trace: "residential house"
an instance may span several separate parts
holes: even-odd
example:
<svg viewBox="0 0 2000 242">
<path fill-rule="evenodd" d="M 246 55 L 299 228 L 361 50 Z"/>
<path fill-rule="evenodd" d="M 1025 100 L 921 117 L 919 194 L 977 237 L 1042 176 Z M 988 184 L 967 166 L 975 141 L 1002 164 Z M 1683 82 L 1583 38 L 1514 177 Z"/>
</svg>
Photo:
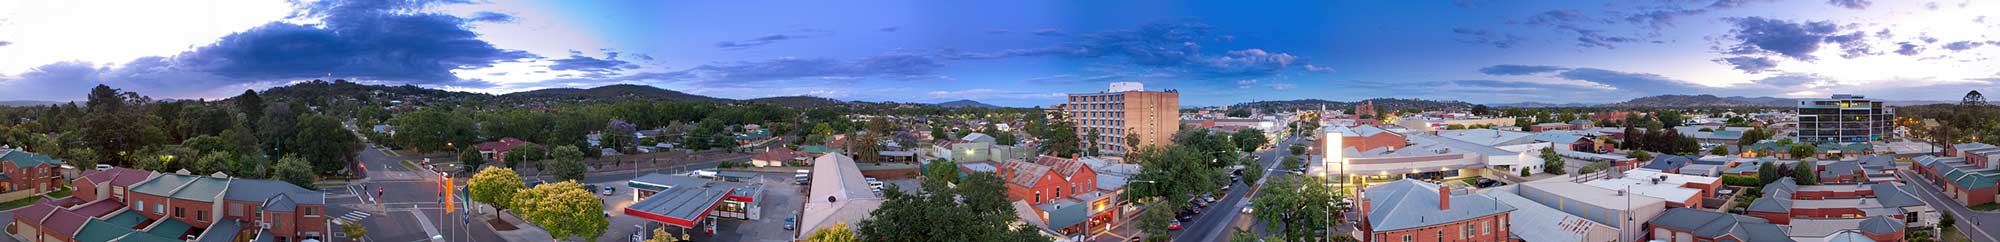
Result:
<svg viewBox="0 0 2000 242">
<path fill-rule="evenodd" d="M 23 190 L 29 190 L 36 194 L 51 192 L 60 189 L 62 178 L 61 173 L 64 162 L 45 155 L 33 153 L 18 149 L 0 150 L 0 192 L 13 192 Z"/>
<path fill-rule="evenodd" d="M 1036 215 L 1021 217 L 1034 225 L 1062 235 L 1082 235 L 1089 229 L 1115 223 L 1117 218 L 1112 213 L 1115 197 L 1098 189 L 1096 171 L 1084 163 L 1073 159 L 1050 156 L 1041 156 L 1032 161 L 1016 160 L 1001 162 L 998 175 L 1005 180 L 1009 199 L 1015 201 L 1018 213 Z"/>
<path fill-rule="evenodd" d="M 499 140 L 475 144 L 475 148 L 489 161 L 497 161 L 505 159 L 507 152 L 513 148 L 525 145 L 533 145 L 533 143 L 510 137 L 506 137 Z"/>
<path fill-rule="evenodd" d="M 1412 179 L 1403 179 L 1396 181 L 1368 187 L 1361 192 L 1360 205 L 1361 220 L 1357 227 L 1363 235 L 1362 241 L 1510 241 L 1510 215 L 1516 208 L 1486 195 L 1472 193 L 1465 190 L 1454 190 L 1447 187 Z"/>
</svg>

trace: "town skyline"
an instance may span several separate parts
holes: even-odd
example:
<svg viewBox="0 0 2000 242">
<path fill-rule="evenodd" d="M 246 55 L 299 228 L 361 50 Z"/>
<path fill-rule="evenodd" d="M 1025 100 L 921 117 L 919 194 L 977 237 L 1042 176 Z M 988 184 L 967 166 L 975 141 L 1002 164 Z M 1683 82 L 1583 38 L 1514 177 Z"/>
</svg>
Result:
<svg viewBox="0 0 2000 242">
<path fill-rule="evenodd" d="M 97 83 L 165 98 L 218 98 L 317 78 L 498 94 L 550 88 L 637 84 L 707 96 L 737 99 L 803 95 L 855 101 L 933 103 L 965 99 L 1018 108 L 1058 103 L 1064 94 L 1098 92 L 1108 82 L 1143 82 L 1150 89 L 1183 91 L 1186 105 L 1209 106 L 1268 100 L 1406 98 L 1484 103 L 1607 103 L 1665 94 L 1805 98 L 1851 93 L 1890 100 L 1951 100 L 1968 90 L 1993 90 L 2000 78 L 1991 59 L 2000 40 L 1978 34 L 2000 28 L 1984 16 L 2000 4 L 1944 1 L 1728 1 L 1660 4 L 1478 1 L 1403 3 L 1076 3 L 1042 2 L 977 5 L 938 5 L 896 2 L 836 5 L 817 3 L 459 3 L 455 1 L 219 1 L 212 5 L 102 1 L 22 4 L 0 14 L 0 69 L 0 100 L 71 101 Z M 115 5 L 209 13 L 210 18 L 174 18 Z M 116 17 L 160 16 L 159 21 L 127 24 Z M 381 32 L 386 25 L 415 31 Z M 1394 16 L 1363 13 L 1393 9 Z M 100 29 L 89 33 L 62 30 Z"/>
</svg>

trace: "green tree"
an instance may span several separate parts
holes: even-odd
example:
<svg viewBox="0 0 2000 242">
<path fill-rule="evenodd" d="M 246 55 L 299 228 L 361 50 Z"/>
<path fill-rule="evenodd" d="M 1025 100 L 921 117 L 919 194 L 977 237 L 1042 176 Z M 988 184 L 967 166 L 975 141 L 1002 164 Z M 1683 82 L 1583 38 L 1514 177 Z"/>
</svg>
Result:
<svg viewBox="0 0 2000 242">
<path fill-rule="evenodd" d="M 1085 147 L 1082 156 L 1097 156 L 1101 155 L 1099 145 L 1099 139 L 1102 138 L 1097 128 L 1090 128 L 1085 136 L 1082 137 L 1082 141 Z"/>
<path fill-rule="evenodd" d="M 1800 185 L 1813 185 L 1818 184 L 1819 179 L 1818 179 L 1815 165 L 1810 163 L 1807 161 L 1801 161 L 1793 166 L 1792 172 L 1794 180 Z"/>
<path fill-rule="evenodd" d="M 1246 184 L 1256 184 L 1257 181 L 1263 177 L 1264 168 L 1260 163 L 1255 160 L 1250 159 L 1246 159 L 1239 163 L 1243 166 L 1242 172 L 1243 170 L 1244 182 Z"/>
<path fill-rule="evenodd" d="M 603 214 L 603 201 L 590 192 L 583 189 L 582 185 L 574 181 L 563 181 L 521 190 L 515 194 L 510 205 L 512 210 L 524 220 L 542 227 L 553 237 L 566 240 L 572 236 L 582 236 L 588 241 L 595 241 L 609 226 L 608 217 Z M 558 152 L 566 148 L 557 148 Z"/>
<path fill-rule="evenodd" d="M 1640 162 L 1648 162 L 1652 160 L 1653 156 L 1649 152 L 1641 150 L 1630 150 L 1626 157 L 1633 158 Z"/>
<path fill-rule="evenodd" d="M 1136 182 L 1128 183 L 1126 191 L 1121 199 L 1131 201 L 1149 199 L 1179 200 L 1187 198 L 1196 193 L 1216 190 L 1227 181 L 1226 175 L 1221 166 L 1211 165 L 1210 161 L 1212 157 L 1195 148 L 1185 145 L 1176 145 L 1164 147 L 1148 147 L 1127 155 L 1127 161 L 1137 161 L 1140 165 L 1140 171 L 1129 179 Z M 1235 164 L 1235 160 L 1231 160 L 1228 164 Z"/>
<path fill-rule="evenodd" d="M 1049 154 L 1061 157 L 1071 157 L 1081 152 L 1082 144 L 1074 123 L 1065 119 L 1059 119 L 1051 123 L 1049 130 L 1050 135 L 1046 137 L 1043 145 L 1039 148 L 1041 153 Z"/>
<path fill-rule="evenodd" d="M 550 168 L 557 180 L 571 180 L 580 181 L 584 178 L 587 168 L 583 161 L 584 156 L 583 152 L 574 146 L 562 146 L 554 149 L 552 153 L 554 160 L 553 164 Z"/>
<path fill-rule="evenodd" d="M 213 174 L 218 172 L 222 172 L 226 174 L 237 175 L 229 165 L 232 164 L 231 158 L 236 160 L 237 156 L 226 151 L 220 151 L 204 154 L 199 157 L 189 169 L 193 173 L 203 175 Z"/>
<path fill-rule="evenodd" d="M 1175 220 L 1175 213 L 1182 209 L 1183 203 L 1174 201 L 1164 200 L 1155 200 L 1146 204 L 1146 208 L 1139 216 L 1136 222 L 1140 230 L 1147 234 L 1156 235 L 1164 235 L 1169 232 L 1168 228 Z"/>
<path fill-rule="evenodd" d="M 1243 128 L 1245 129 L 1240 129 L 1231 136 L 1231 140 L 1236 142 L 1236 147 L 1240 149 L 1244 152 L 1254 152 L 1256 149 L 1269 142 L 1268 138 L 1263 135 L 1263 131 L 1253 128 Z"/>
<path fill-rule="evenodd" d="M 1764 162 L 1759 165 L 1757 177 L 1758 177 L 1759 184 L 1769 184 L 1779 179 L 1781 176 L 1773 162 Z"/>
<path fill-rule="evenodd" d="M 467 148 L 462 150 L 457 158 L 461 163 L 463 172 L 473 172 L 486 163 L 485 155 L 476 149 Z"/>
<path fill-rule="evenodd" d="M 1304 165 L 1302 159 L 1298 156 L 1287 156 L 1282 159 L 1280 165 L 1281 168 L 1289 170 L 1290 169 L 1295 169 Z"/>
<path fill-rule="evenodd" d="M 497 209 L 506 209 L 511 208 L 511 203 L 515 194 L 521 190 L 526 189 L 524 180 L 511 168 L 488 167 L 479 171 L 467 182 L 468 192 L 472 200 L 489 204 Z"/>
<path fill-rule="evenodd" d="M 289 150 L 311 163 L 318 174 L 332 174 L 352 165 L 356 152 L 362 145 L 352 133 L 342 127 L 341 123 L 328 116 L 311 114 L 299 116 L 297 127 L 298 131 L 288 144 Z"/>
<path fill-rule="evenodd" d="M 61 156 L 66 163 L 78 169 L 93 169 L 100 162 L 101 156 L 91 148 L 83 147 L 85 148 L 72 148 L 64 151 Z"/>
<path fill-rule="evenodd" d="M 1287 176 L 1270 181 L 1258 191 L 1259 195 L 1252 199 L 1251 203 L 1259 213 L 1254 213 L 1255 217 L 1266 222 L 1266 230 L 1279 232 L 1294 240 L 1310 240 L 1318 235 L 1323 228 L 1331 226 L 1336 221 L 1331 218 L 1337 215 L 1332 205 L 1339 199 L 1333 196 L 1334 191 L 1326 182 L 1310 177 Z"/>
<path fill-rule="evenodd" d="M 523 163 L 531 163 L 536 165 L 537 169 L 541 169 L 540 161 L 545 160 L 547 151 L 543 146 L 535 144 L 523 144 L 509 149 L 503 159 L 507 167 L 512 168 L 520 168 Z"/>
<path fill-rule="evenodd" d="M 1243 118 L 1248 117 L 1253 114 L 1246 109 L 1232 109 L 1226 114 L 1228 117 Z"/>
<path fill-rule="evenodd" d="M 903 193 L 893 187 L 883 190 L 886 201 L 876 210 L 871 213 L 872 218 L 861 222 L 859 235 L 863 240 L 872 241 L 1051 241 L 1046 237 L 1040 236 L 1036 228 L 1016 225 L 1019 218 L 1013 211 L 1006 198 L 1004 182 L 996 175 L 990 172 L 980 172 L 967 176 L 957 188 L 940 187 L 938 183 L 927 183 L 923 193 L 909 194 Z M 936 226 L 949 223 L 954 226 Z"/>
<path fill-rule="evenodd" d="M 1303 144 L 1294 144 L 1290 146 L 1290 154 L 1295 156 L 1300 155 L 1304 155 L 1308 151 L 1308 147 Z"/>
<path fill-rule="evenodd" d="M 861 240 L 845 222 L 838 222 L 831 226 L 812 231 L 807 237 L 805 241 L 812 242 L 860 242 Z"/>
<path fill-rule="evenodd" d="M 472 129 L 475 125 L 469 117 L 456 113 L 442 111 L 432 108 L 427 108 L 403 114 L 391 119 L 390 123 L 397 129 L 397 133 L 392 139 L 395 143 L 407 148 L 415 149 L 421 152 L 435 152 L 449 149 L 459 145 L 471 145 L 466 143 L 472 141 L 478 132 Z"/>
<path fill-rule="evenodd" d="M 1816 148 L 1811 145 L 1802 143 L 1794 143 L 1789 146 L 1788 153 L 1792 159 L 1806 160 L 1807 157 L 1812 157 L 1816 152 Z"/>
<path fill-rule="evenodd" d="M 1717 146 L 1711 149 L 1710 155 L 1725 156 L 1730 155 L 1730 151 L 1727 146 Z"/>
<path fill-rule="evenodd" d="M 1544 162 L 1543 168 L 1544 172 L 1556 175 L 1561 175 L 1566 174 L 1564 160 L 1558 155 L 1553 146 L 1542 148 L 1540 153 L 1540 157 Z"/>
<path fill-rule="evenodd" d="M 295 156 L 285 156 L 279 160 L 273 168 L 273 178 L 303 187 L 315 187 L 316 179 L 310 165 L 304 160 Z"/>
<path fill-rule="evenodd" d="M 344 237 L 350 238 L 354 238 L 350 241 L 362 241 L 357 238 L 364 238 L 367 234 L 366 228 L 359 223 L 349 222 L 347 223 L 342 223 L 340 224 L 342 231 L 347 235 Z"/>
<path fill-rule="evenodd" d="M 937 124 L 931 125 L 931 130 L 930 134 L 933 140 L 943 140 L 951 138 L 949 134 L 945 130 L 943 125 Z"/>
<path fill-rule="evenodd" d="M 956 162 L 941 158 L 930 161 L 923 173 L 927 182 L 956 183 L 958 176 L 960 171 Z"/>
</svg>

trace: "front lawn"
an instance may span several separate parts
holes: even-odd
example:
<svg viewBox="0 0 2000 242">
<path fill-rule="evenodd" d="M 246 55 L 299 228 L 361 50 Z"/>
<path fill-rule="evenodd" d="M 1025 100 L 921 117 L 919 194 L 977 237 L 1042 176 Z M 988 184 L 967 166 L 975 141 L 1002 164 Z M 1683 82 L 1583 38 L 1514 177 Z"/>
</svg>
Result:
<svg viewBox="0 0 2000 242">
<path fill-rule="evenodd" d="M 1970 206 L 1969 208 L 1974 210 L 1981 211 L 1991 211 L 2000 210 L 2000 203 L 1988 203 L 1975 206 Z"/>
<path fill-rule="evenodd" d="M 32 196 L 24 198 L 5 202 L 0 204 L 0 210 L 10 210 L 31 205 L 38 200 L 42 198 L 41 196 Z"/>
</svg>

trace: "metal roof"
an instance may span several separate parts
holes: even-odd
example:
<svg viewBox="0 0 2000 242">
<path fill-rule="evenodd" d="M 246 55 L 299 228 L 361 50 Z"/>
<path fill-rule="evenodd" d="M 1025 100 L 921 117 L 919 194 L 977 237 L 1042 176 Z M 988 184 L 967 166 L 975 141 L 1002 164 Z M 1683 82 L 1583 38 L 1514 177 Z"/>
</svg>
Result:
<svg viewBox="0 0 2000 242">
<path fill-rule="evenodd" d="M 1615 227 L 1600 223 L 1555 209 L 1509 192 L 1494 192 L 1500 189 L 1485 189 L 1480 192 L 1517 209 L 1515 213 L 1511 213 L 1507 224 L 1512 235 L 1517 236 L 1524 241 L 1601 241 L 1591 239 L 1593 234 L 1600 236 L 1616 236 L 1617 231 Z"/>
<path fill-rule="evenodd" d="M 694 221 L 704 217 L 718 205 L 732 190 L 727 188 L 717 189 L 702 187 L 685 186 L 669 188 L 633 204 L 624 209 L 624 213 L 654 220 L 683 227 L 694 227 Z"/>
<path fill-rule="evenodd" d="M 1697 209 L 1679 208 L 1671 208 L 1649 222 L 1654 226 L 1664 227 L 1687 231 L 1696 236 L 1706 238 L 1718 238 L 1729 236 L 1745 241 L 1772 242 L 1792 241 L 1780 227 L 1770 224 L 1764 219 L 1749 216 L 1737 215 Z"/>
<path fill-rule="evenodd" d="M 1385 231 L 1415 228 L 1471 219 L 1514 211 L 1514 207 L 1499 202 L 1488 196 L 1477 194 L 1452 194 L 1450 198 L 1450 210 L 1440 210 L 1440 197 L 1438 185 L 1411 179 L 1403 179 L 1396 181 L 1370 187 L 1364 192 L 1364 198 L 1368 199 L 1373 209 L 1366 215 L 1375 231 Z"/>
</svg>

